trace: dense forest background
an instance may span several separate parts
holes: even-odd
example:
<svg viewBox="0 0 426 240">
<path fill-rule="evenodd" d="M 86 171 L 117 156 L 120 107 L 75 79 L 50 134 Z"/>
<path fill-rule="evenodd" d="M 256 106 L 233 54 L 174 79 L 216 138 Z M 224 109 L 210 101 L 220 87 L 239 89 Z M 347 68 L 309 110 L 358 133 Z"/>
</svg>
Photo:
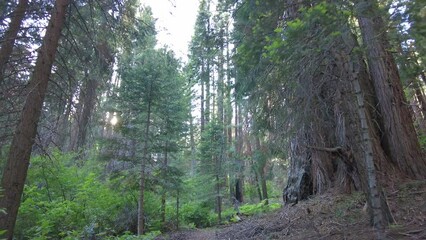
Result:
<svg viewBox="0 0 426 240">
<path fill-rule="evenodd" d="M 0 170 L 2 175 L 0 199 L 0 232 L 6 239 L 106 239 L 111 238 L 136 239 L 181 229 L 209 227 L 239 220 L 239 213 L 267 212 L 327 192 L 351 194 L 359 191 L 366 195 L 372 225 L 380 232 L 393 222 L 385 197 L 385 188 L 406 180 L 424 180 L 426 176 L 426 102 L 425 98 L 426 4 L 425 0 L 201 0 L 187 63 L 177 58 L 168 46 L 157 46 L 155 23 L 151 10 L 135 0 L 42 1 L 10 0 L 0 2 Z"/>
</svg>

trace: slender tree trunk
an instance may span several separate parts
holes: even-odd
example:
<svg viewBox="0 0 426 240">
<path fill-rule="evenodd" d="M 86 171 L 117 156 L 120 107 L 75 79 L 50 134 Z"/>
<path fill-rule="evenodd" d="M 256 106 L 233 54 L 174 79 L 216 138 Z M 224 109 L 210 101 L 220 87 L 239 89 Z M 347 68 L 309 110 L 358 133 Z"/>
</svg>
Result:
<svg viewBox="0 0 426 240">
<path fill-rule="evenodd" d="M 410 110 L 405 98 L 397 67 L 393 57 L 389 50 L 389 43 L 385 34 L 386 30 L 382 19 L 378 9 L 377 2 L 368 0 L 359 0 L 357 3 L 358 8 L 357 16 L 362 34 L 363 42 L 366 47 L 366 52 L 370 71 L 378 101 L 383 123 L 383 130 L 384 148 L 393 161 L 404 173 L 413 178 L 422 179 L 426 177 L 426 162 L 419 145 L 413 124 Z"/>
<path fill-rule="evenodd" d="M 221 186 L 220 179 L 220 174 L 218 173 L 216 173 L 216 195 L 217 203 L 218 219 L 218 223 L 219 225 L 222 221 L 222 200 L 220 190 Z M 219 161 L 218 159 L 217 161 Z"/>
<path fill-rule="evenodd" d="M 86 81 L 87 79 L 86 87 L 84 95 L 84 98 L 82 99 L 83 103 L 82 107 L 83 107 L 79 121 L 78 128 L 77 149 L 82 149 L 86 143 L 87 137 L 87 131 L 89 123 L 89 121 L 92 115 L 92 113 L 96 103 L 96 94 L 97 82 L 93 77 L 89 77 L 87 71 L 86 74 Z"/>
<path fill-rule="evenodd" d="M 358 77 L 358 73 L 354 70 L 350 71 L 357 75 L 353 77 L 353 85 L 354 91 L 356 95 L 358 107 L 358 112 L 360 121 L 362 136 L 362 142 L 364 153 L 364 160 L 366 169 L 367 177 L 367 187 L 369 208 L 371 212 L 372 219 L 371 220 L 372 224 L 378 229 L 378 237 L 380 240 L 383 236 L 381 235 L 383 230 L 392 220 L 388 206 L 382 206 L 384 201 L 376 175 L 376 172 L 374 162 L 373 142 L 370 133 L 370 127 L 368 123 L 366 110 L 364 102 L 365 102 Z"/>
<path fill-rule="evenodd" d="M 180 218 L 179 211 L 180 208 L 179 203 L 179 189 L 177 189 L 176 204 L 176 230 L 179 230 L 179 226 L 180 222 L 179 219 Z"/>
<path fill-rule="evenodd" d="M 218 108 L 217 115 L 220 126 L 224 126 L 224 76 L 225 78 L 224 69 L 224 61 L 223 50 L 224 52 L 223 43 L 223 30 L 219 35 L 219 44 L 218 65 L 218 72 L 217 91 L 218 97 L 217 102 Z M 226 132 L 224 131 L 225 136 L 226 136 Z M 223 129 L 226 130 L 226 128 Z"/>
<path fill-rule="evenodd" d="M 256 171 L 255 173 L 255 176 L 256 188 L 259 199 L 259 201 L 262 201 L 263 199 L 262 195 L 261 184 L 259 179 L 259 175 Z"/>
<path fill-rule="evenodd" d="M 261 188 L 262 194 L 262 200 L 266 200 L 265 201 L 266 206 L 268 203 L 268 197 L 266 180 L 265 173 L 265 169 L 267 161 L 265 154 L 262 147 L 260 138 L 256 135 L 255 140 L 256 151 L 258 151 L 261 159 L 257 159 L 256 166 L 259 178 L 259 183 Z"/>
<path fill-rule="evenodd" d="M 238 180 L 236 181 L 240 183 L 240 184 L 238 188 L 237 194 L 239 194 L 240 198 L 236 197 L 237 199 L 240 203 L 244 201 L 244 161 L 241 159 L 242 157 L 243 140 L 242 121 L 242 111 L 241 106 L 237 100 L 235 103 L 235 130 L 234 128 L 235 136 L 235 142 L 236 156 L 235 156 L 237 168 L 238 168 L 237 172 L 237 176 Z"/>
<path fill-rule="evenodd" d="M 190 174 L 191 176 L 195 176 L 196 168 L 197 164 L 196 155 L 196 150 L 195 139 L 194 134 L 195 136 L 194 128 L 193 117 L 191 113 L 190 116 L 190 140 L 191 158 L 191 167 Z"/>
<path fill-rule="evenodd" d="M 263 169 L 261 169 L 260 172 L 260 180 L 262 192 L 262 200 L 265 200 L 265 205 L 268 205 L 269 201 L 268 199 L 267 184 L 265 175 Z"/>
<path fill-rule="evenodd" d="M 224 121 L 226 141 L 227 149 L 235 148 L 235 142 L 233 142 L 232 125 L 232 117 L 233 111 L 231 101 L 231 83 L 230 60 L 229 37 L 229 25 L 227 22 L 225 29 L 225 37 L 226 59 L 225 58 L 226 66 L 226 84 L 224 87 L 225 98 L 224 109 Z M 229 183 L 229 190 L 231 202 L 234 196 L 238 201 L 236 189 L 240 189 L 240 185 L 237 185 L 239 181 L 238 176 L 238 171 L 237 154 L 234 152 L 228 150 L 226 154 L 229 166 L 228 171 L 228 175 L 230 176 Z"/>
<path fill-rule="evenodd" d="M 219 45 L 218 64 L 217 62 L 218 69 L 217 92 L 218 97 L 217 98 L 217 116 L 218 122 L 222 130 L 220 137 L 220 146 L 218 162 L 218 175 L 224 180 L 225 186 L 228 179 L 226 175 L 230 176 L 229 168 L 227 168 L 225 174 L 222 173 L 222 163 L 227 161 L 226 152 L 228 140 L 227 142 L 227 127 L 225 123 L 224 106 L 225 93 L 224 80 L 225 80 L 224 63 L 225 60 L 223 55 L 224 49 L 224 42 L 223 44 L 224 32 L 221 28 L 219 35 Z M 222 210 L 222 201 L 220 196 L 220 208 L 220 213 Z M 219 186 L 218 187 L 219 192 L 222 184 L 221 182 L 218 182 Z M 221 222 L 221 215 L 220 220 Z"/>
<path fill-rule="evenodd" d="M 65 151 L 66 142 L 69 136 L 69 116 L 71 115 L 72 105 L 72 97 L 70 96 L 69 95 L 68 99 L 64 100 L 64 112 L 60 117 L 59 122 L 56 129 L 55 129 L 57 133 L 56 135 L 56 139 L 54 140 L 56 145 L 59 146 L 62 151 Z"/>
<path fill-rule="evenodd" d="M 0 209 L 4 208 L 8 214 L 0 219 L 0 229 L 7 230 L 5 238 L 9 239 L 13 239 L 13 231 L 27 174 L 32 147 L 37 130 L 37 128 L 52 68 L 61 35 L 61 31 L 64 25 L 67 8 L 69 4 L 69 0 L 57 0 L 50 19 L 36 62 L 36 64 L 29 83 L 29 90 L 19 122 L 11 144 L 6 166 L 3 173 L 2 182 L 2 187 L 4 190 L 4 195 L 0 201 Z"/>
<path fill-rule="evenodd" d="M 75 111 L 73 115 L 73 119 L 70 125 L 70 138 L 68 147 L 67 151 L 77 151 L 78 149 L 78 143 L 80 128 L 80 124 L 81 122 L 84 105 L 84 99 L 85 93 L 80 89 L 84 87 L 83 86 L 79 86 L 80 88 L 79 95 L 78 99 L 80 100 L 75 104 Z"/>
<path fill-rule="evenodd" d="M 166 189 L 164 186 L 161 198 L 161 219 L 163 227 L 164 228 L 165 228 L 166 218 Z M 166 179 L 167 175 L 168 161 L 168 141 L 166 141 L 165 151 L 164 155 L 163 172 L 163 179 Z"/>
<path fill-rule="evenodd" d="M 205 82 L 206 94 L 205 99 L 206 97 L 205 114 L 205 123 L 209 123 L 210 122 L 211 110 L 211 85 L 212 81 L 210 80 L 211 76 L 211 56 L 210 35 L 210 19 L 208 19 L 207 22 L 207 27 L 206 42 L 207 46 L 206 59 L 206 67 Z M 210 3 L 208 3 L 207 10 L 210 11 Z"/>
<path fill-rule="evenodd" d="M 6 65 L 13 51 L 13 47 L 22 22 L 28 7 L 28 0 L 19 0 L 18 4 L 16 8 L 12 14 L 12 17 L 8 29 L 4 35 L 3 41 L 0 47 L 0 84 L 2 84 L 4 80 L 4 74 L 6 67 Z"/>
<path fill-rule="evenodd" d="M 137 231 L 138 235 L 143 235 L 144 231 L 144 202 L 145 180 L 145 172 L 146 164 L 148 161 L 149 157 L 149 153 L 148 149 L 149 141 L 150 123 L 151 119 L 151 106 L 152 104 L 151 99 L 148 101 L 147 112 L 145 134 L 144 139 L 143 154 L 141 164 L 141 170 L 140 174 L 141 174 L 139 190 L 140 191 L 138 209 L 138 227 Z M 152 84 L 151 82 L 150 89 L 150 94 L 151 94 L 152 88 Z"/>
<path fill-rule="evenodd" d="M 205 77 L 204 77 L 206 73 L 205 74 L 204 63 L 204 59 L 202 59 L 201 64 L 201 87 L 200 106 L 200 132 L 203 133 L 205 129 L 205 89 Z"/>
</svg>

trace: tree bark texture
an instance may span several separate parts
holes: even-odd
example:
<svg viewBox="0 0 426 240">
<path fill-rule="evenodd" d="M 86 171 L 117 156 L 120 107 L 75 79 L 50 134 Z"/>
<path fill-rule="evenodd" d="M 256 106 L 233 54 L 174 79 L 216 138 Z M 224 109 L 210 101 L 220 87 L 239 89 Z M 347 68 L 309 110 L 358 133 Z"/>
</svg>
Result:
<svg viewBox="0 0 426 240">
<path fill-rule="evenodd" d="M 367 171 L 364 161 L 364 144 L 359 144 L 363 138 L 363 128 L 360 123 L 358 107 L 352 84 L 355 76 L 359 82 L 366 104 L 365 110 L 373 157 L 379 179 L 383 181 L 390 179 L 392 174 L 400 174 L 393 164 L 388 161 L 386 154 L 382 147 L 378 126 L 382 125 L 382 120 L 378 118 L 379 114 L 375 108 L 377 100 L 365 65 L 360 55 L 355 50 L 358 46 L 355 36 L 351 32 L 348 25 L 339 30 L 341 35 L 334 38 L 330 46 L 322 46 L 322 53 L 310 55 L 308 62 L 301 62 L 306 67 L 299 72 L 297 81 L 302 93 L 309 92 L 309 97 L 301 94 L 298 104 L 296 111 L 300 111 L 300 106 L 306 106 L 304 121 L 300 123 L 296 135 L 290 145 L 290 163 L 288 183 L 284 191 L 284 199 L 290 202 L 296 202 L 306 196 L 306 192 L 315 193 L 320 193 L 332 187 L 344 192 L 361 189 L 368 190 Z M 284 15 L 286 21 L 296 18 L 299 1 L 289 1 L 288 11 Z M 351 64 L 356 66 L 358 72 L 356 76 L 351 73 Z M 317 25 L 325 32 L 331 30 L 326 26 Z"/>
<path fill-rule="evenodd" d="M 294 204 L 301 200 L 305 199 L 309 196 L 313 194 L 313 185 L 312 180 L 313 178 L 311 168 L 312 164 L 311 155 L 311 151 L 302 144 L 306 142 L 306 130 L 302 128 L 303 129 L 299 129 L 296 135 L 290 143 L 290 161 L 289 165 L 288 174 L 287 184 L 284 190 L 283 195 L 283 201 L 287 204 L 292 203 Z"/>
<path fill-rule="evenodd" d="M 383 124 L 382 128 L 384 149 L 391 158 L 394 163 L 409 177 L 423 180 L 426 176 L 426 161 L 421 151 L 413 124 L 413 121 L 410 110 L 404 95 L 397 66 L 393 57 L 389 50 L 389 43 L 387 39 L 385 26 L 381 18 L 376 1 L 371 1 L 361 0 L 357 2 L 357 16 L 362 35 L 363 43 L 366 48 L 366 53 L 370 72 L 373 82 L 378 101 Z"/>
<path fill-rule="evenodd" d="M 306 108 L 303 121 L 297 125 L 299 129 L 290 144 L 290 165 L 287 185 L 284 191 L 284 200 L 290 203 L 294 203 L 314 193 L 321 193 L 330 188 L 335 188 L 342 192 L 349 192 L 353 190 L 367 190 L 366 172 L 364 162 L 364 148 L 361 143 L 363 130 L 360 122 L 358 108 L 352 86 L 353 76 L 348 65 L 352 60 L 356 61 L 359 73 L 357 76 L 368 106 L 366 121 L 372 127 L 368 130 L 370 135 L 374 160 L 381 173 L 386 174 L 394 173 L 393 165 L 389 163 L 381 146 L 380 139 L 376 128 L 375 119 L 376 114 L 374 109 L 375 103 L 374 92 L 370 86 L 367 71 L 361 57 L 353 51 L 357 46 L 356 40 L 347 25 L 340 29 L 343 35 L 333 38 L 330 47 L 324 46 L 322 52 L 312 55 L 308 61 L 303 63 L 306 67 L 298 76 L 298 88 L 301 93 L 308 92 L 310 96 L 295 94 L 299 97 L 296 111 L 300 111 L 301 107 Z M 332 31 L 326 26 L 320 26 L 326 31 Z"/>
<path fill-rule="evenodd" d="M 256 136 L 255 139 L 255 143 L 257 155 L 259 156 L 256 160 L 255 164 L 256 166 L 256 172 L 258 172 L 258 175 L 261 192 L 261 200 L 264 200 L 266 205 L 269 203 L 268 198 L 267 186 L 266 181 L 265 170 L 267 162 L 267 156 L 266 149 L 262 146 L 261 142 L 260 137 Z"/>
<path fill-rule="evenodd" d="M 0 204 L 0 208 L 6 209 L 7 214 L 0 219 L 0 229 L 7 230 L 6 235 L 7 239 L 13 239 L 13 230 L 15 223 L 29 165 L 31 150 L 36 134 L 39 120 L 53 64 L 58 46 L 61 33 L 65 21 L 66 11 L 70 1 L 68 0 L 57 0 L 47 27 L 43 42 L 38 54 L 35 67 L 28 86 L 28 93 L 21 116 L 12 141 L 2 179 L 2 187 L 4 190 L 4 195 L 1 199 Z"/>
<path fill-rule="evenodd" d="M 379 234 L 384 228 L 392 218 L 390 218 L 390 212 L 388 207 L 382 206 L 381 192 L 379 184 L 377 180 L 375 167 L 374 162 L 373 142 L 370 134 L 370 130 L 371 126 L 368 122 L 367 111 L 365 107 L 365 102 L 358 77 L 357 70 L 353 69 L 351 71 L 354 75 L 352 79 L 352 83 L 357 100 L 358 107 L 358 111 L 360 122 L 362 134 L 362 141 L 364 156 L 364 160 L 367 178 L 367 187 L 369 207 L 370 211 L 371 221 L 374 226 L 379 229 Z"/>
</svg>

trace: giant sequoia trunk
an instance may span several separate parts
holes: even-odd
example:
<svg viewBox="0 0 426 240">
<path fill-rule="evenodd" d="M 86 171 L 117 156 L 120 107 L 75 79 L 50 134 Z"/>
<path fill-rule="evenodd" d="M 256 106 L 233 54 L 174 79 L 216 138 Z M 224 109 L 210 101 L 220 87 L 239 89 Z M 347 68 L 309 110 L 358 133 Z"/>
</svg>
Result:
<svg viewBox="0 0 426 240">
<path fill-rule="evenodd" d="M 379 178 L 377 174 L 378 170 L 382 172 L 386 172 L 390 174 L 394 173 L 393 167 L 386 157 L 380 143 L 378 132 L 373 121 L 374 111 L 373 104 L 375 99 L 367 96 L 374 96 L 374 91 L 372 90 L 365 64 L 360 56 L 356 53 L 352 53 L 351 49 L 358 46 L 356 41 L 356 37 L 348 30 L 343 34 L 343 39 L 346 45 L 346 52 L 344 48 L 334 54 L 340 67 L 346 71 L 341 74 L 351 82 L 356 100 L 358 111 L 357 121 L 359 121 L 356 128 L 361 135 L 357 140 L 360 144 L 358 150 L 361 154 L 358 165 L 361 171 L 361 176 L 363 180 L 363 189 L 367 192 L 371 221 L 372 225 L 379 229 L 383 229 L 388 223 L 392 223 L 393 219 L 381 189 Z M 379 239 L 382 231 L 379 231 Z"/>
<path fill-rule="evenodd" d="M 373 81 L 383 124 L 381 131 L 383 132 L 383 142 L 385 151 L 404 173 L 413 178 L 422 179 L 426 177 L 426 162 L 421 151 L 413 124 L 412 116 L 405 98 L 400 79 L 398 70 L 393 57 L 389 50 L 390 48 L 387 40 L 385 27 L 380 15 L 376 1 L 358 0 L 358 10 L 357 15 L 367 56 L 370 73 Z"/>
<path fill-rule="evenodd" d="M 311 68 L 306 68 L 297 75 L 299 88 L 310 93 L 310 98 L 304 98 L 298 99 L 297 103 L 304 103 L 307 109 L 303 117 L 304 121 L 300 125 L 296 136 L 290 143 L 290 165 L 287 185 L 284 191 L 284 199 L 293 203 L 305 198 L 310 194 L 324 192 L 331 187 L 348 193 L 352 190 L 367 190 L 368 183 L 365 179 L 367 175 L 364 152 L 366 144 L 360 144 L 364 134 L 352 85 L 355 77 L 359 81 L 361 90 L 366 97 L 366 106 L 375 106 L 374 92 L 370 86 L 366 67 L 360 57 L 353 51 L 357 46 L 356 39 L 345 24 L 341 30 L 342 35 L 333 37 L 327 36 L 331 42 L 324 42 L 330 46 L 322 46 L 323 52 L 311 55 L 308 62 L 304 62 L 304 66 L 316 66 Z M 376 115 L 372 107 L 365 107 L 366 115 L 365 120 L 370 127 L 368 131 L 374 162 L 381 172 L 392 172 L 392 164 L 388 163 L 380 143 L 378 132 L 375 128 L 374 119 Z M 353 74 L 348 66 L 351 61 L 357 62 L 357 75 Z M 333 31 L 327 26 L 318 25 L 317 28 L 322 28 L 324 33 Z M 315 41 L 321 42 L 321 38 Z M 304 105 L 298 104 L 299 108 Z"/>
<path fill-rule="evenodd" d="M 2 182 L 2 187 L 4 190 L 4 195 L 0 200 L 0 209 L 5 209 L 7 213 L 0 218 L 0 230 L 7 230 L 6 235 L 7 239 L 13 239 L 13 230 L 15 223 L 27 174 L 32 147 L 37 130 L 37 126 L 40 116 L 51 72 L 63 26 L 65 21 L 66 11 L 69 4 L 69 0 L 57 0 L 50 19 L 43 42 L 38 54 L 35 67 L 28 86 L 28 93 L 17 128 L 12 141 L 6 165 L 3 173 Z"/>
<path fill-rule="evenodd" d="M 291 141 L 290 146 L 290 159 L 287 184 L 284 190 L 283 195 L 283 199 L 285 203 L 297 203 L 298 200 L 305 199 L 309 196 L 313 194 L 313 189 L 311 165 L 312 165 L 311 158 L 311 154 L 310 150 L 305 147 L 302 143 L 306 141 L 306 130 L 302 128 L 297 132 L 297 136 Z"/>
</svg>

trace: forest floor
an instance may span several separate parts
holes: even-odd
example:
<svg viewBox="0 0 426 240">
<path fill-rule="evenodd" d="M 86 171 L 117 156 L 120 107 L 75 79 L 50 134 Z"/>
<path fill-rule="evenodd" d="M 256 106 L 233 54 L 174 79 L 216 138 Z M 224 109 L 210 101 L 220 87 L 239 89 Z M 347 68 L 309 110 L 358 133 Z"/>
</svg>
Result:
<svg viewBox="0 0 426 240">
<path fill-rule="evenodd" d="M 376 233 L 369 224 L 369 219 L 365 204 L 365 197 L 359 193 L 348 195 L 337 195 L 330 192 L 299 203 L 294 206 L 287 205 L 275 212 L 257 216 L 241 216 L 242 220 L 238 223 L 223 225 L 215 228 L 180 231 L 162 235 L 156 239 L 167 240 L 205 240 L 216 239 L 220 240 L 237 239 L 324 239 L 376 239 Z M 410 181 L 391 188 L 386 188 L 387 201 L 396 223 L 390 225 L 385 231 L 386 239 L 426 239 L 426 181 Z"/>
</svg>

